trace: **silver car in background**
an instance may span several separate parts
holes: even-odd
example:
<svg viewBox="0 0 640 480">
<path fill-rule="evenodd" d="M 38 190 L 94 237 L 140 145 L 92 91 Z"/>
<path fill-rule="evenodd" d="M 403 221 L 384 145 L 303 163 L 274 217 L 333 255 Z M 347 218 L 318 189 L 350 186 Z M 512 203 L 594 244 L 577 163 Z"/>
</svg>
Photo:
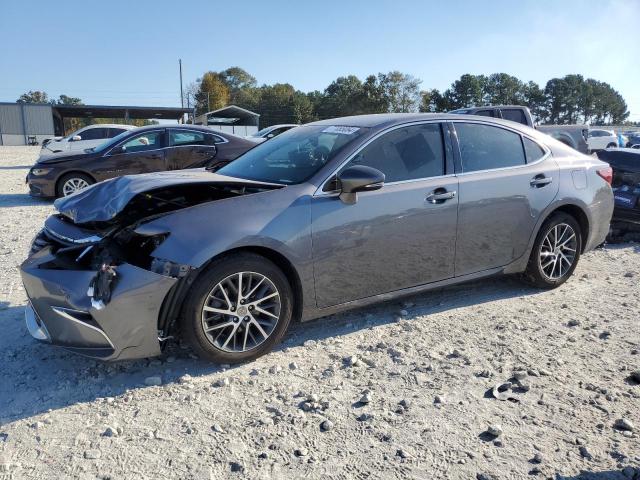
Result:
<svg viewBox="0 0 640 480">
<path fill-rule="evenodd" d="M 29 257 L 20 267 L 29 302 L 25 317 L 33 337 L 86 355 L 111 360 L 159 355 L 164 340 L 181 332 L 202 357 L 224 363 L 247 361 L 268 352 L 283 336 L 292 320 L 307 320 L 409 294 L 498 274 L 519 274 L 536 287 L 555 288 L 571 277 L 581 255 L 605 241 L 613 208 L 610 167 L 605 163 L 580 153 L 536 130 L 508 121 L 468 115 L 430 114 L 380 114 L 326 120 L 294 128 L 252 149 L 218 171 L 194 170 L 127 176 L 98 183 L 74 195 L 56 201 L 57 214 L 50 217 L 34 241 Z"/>
</svg>

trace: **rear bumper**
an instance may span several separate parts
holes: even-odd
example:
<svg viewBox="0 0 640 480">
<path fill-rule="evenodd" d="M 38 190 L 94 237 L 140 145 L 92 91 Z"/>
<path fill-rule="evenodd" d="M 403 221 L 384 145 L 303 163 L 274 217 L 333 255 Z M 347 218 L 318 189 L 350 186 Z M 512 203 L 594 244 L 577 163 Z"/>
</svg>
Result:
<svg viewBox="0 0 640 480">
<path fill-rule="evenodd" d="M 610 224 L 614 209 L 613 193 L 610 187 L 607 185 L 598 191 L 594 200 L 588 207 L 589 225 L 590 232 L 585 244 L 584 251 L 589 251 L 604 243 L 609 232 Z"/>
<path fill-rule="evenodd" d="M 118 360 L 149 357 L 160 354 L 160 345 L 158 339 L 158 315 L 165 296 L 176 280 L 127 264 L 120 265 L 116 268 L 118 279 L 112 292 L 111 300 L 104 308 L 97 309 L 93 307 L 87 293 L 88 285 L 96 272 L 85 270 L 73 270 L 47 269 L 45 265 L 53 259 L 50 248 L 46 247 L 27 259 L 20 267 L 23 283 L 30 302 L 25 309 L 25 319 L 28 330 L 34 338 L 88 356 L 105 360 Z"/>
</svg>

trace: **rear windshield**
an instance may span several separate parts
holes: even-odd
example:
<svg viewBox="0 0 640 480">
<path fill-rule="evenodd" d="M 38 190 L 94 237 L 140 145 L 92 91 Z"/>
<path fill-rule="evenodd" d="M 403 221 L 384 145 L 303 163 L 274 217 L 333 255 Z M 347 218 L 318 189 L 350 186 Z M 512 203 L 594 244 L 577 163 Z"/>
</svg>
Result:
<svg viewBox="0 0 640 480">
<path fill-rule="evenodd" d="M 234 161 L 217 171 L 219 174 L 241 178 L 272 183 L 289 184 L 296 184 L 304 182 L 310 178 L 347 146 L 353 143 L 366 132 L 367 128 L 343 126 L 303 126 L 289 130 L 255 147 L 239 157 Z"/>
</svg>

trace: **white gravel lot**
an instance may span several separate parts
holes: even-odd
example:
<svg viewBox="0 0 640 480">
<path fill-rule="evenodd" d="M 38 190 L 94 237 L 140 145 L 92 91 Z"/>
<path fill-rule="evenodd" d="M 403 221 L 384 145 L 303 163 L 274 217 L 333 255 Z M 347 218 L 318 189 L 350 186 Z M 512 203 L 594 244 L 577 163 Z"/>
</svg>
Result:
<svg viewBox="0 0 640 480">
<path fill-rule="evenodd" d="M 295 326 L 280 349 L 254 362 L 232 368 L 208 364 L 193 358 L 188 348 L 174 344 L 161 358 L 107 365 L 34 342 L 23 325 L 24 295 L 17 268 L 45 217 L 53 211 L 51 202 L 35 200 L 28 197 L 23 178 L 38 154 L 38 148 L 0 146 L 0 479 L 28 478 L 137 479 L 297 478 L 376 479 L 415 478 L 492 479 L 547 478 L 640 479 L 640 386 L 631 373 L 640 369 L 640 245 L 628 244 L 596 250 L 583 257 L 572 279 L 556 291 L 536 291 L 511 278 L 491 279 L 441 290 L 393 303 Z M 487 391 L 511 378 L 516 371 L 522 380 L 510 391 L 514 400 L 497 400 Z M 496 438 L 488 434 L 490 426 L 503 432 Z"/>
</svg>

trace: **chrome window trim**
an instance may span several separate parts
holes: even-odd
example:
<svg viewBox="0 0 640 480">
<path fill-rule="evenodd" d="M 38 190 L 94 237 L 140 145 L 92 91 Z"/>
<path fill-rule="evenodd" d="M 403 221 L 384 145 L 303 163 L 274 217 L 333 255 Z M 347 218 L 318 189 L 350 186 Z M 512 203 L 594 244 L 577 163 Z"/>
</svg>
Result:
<svg viewBox="0 0 640 480">
<path fill-rule="evenodd" d="M 176 131 L 183 131 L 195 133 L 200 133 L 204 135 L 212 135 L 213 137 L 221 139 L 223 141 L 217 142 L 214 139 L 214 145 L 229 143 L 228 139 L 212 131 L 205 131 L 185 128 L 177 129 L 174 127 L 167 127 L 169 135 L 171 130 Z M 184 146 L 213 146 L 211 145 L 172 145 L 174 146 L 169 145 L 169 146 L 163 148 L 172 148 Z"/>
<path fill-rule="evenodd" d="M 523 145 L 523 153 L 525 160 L 525 164 L 506 167 L 492 168 L 490 169 L 476 170 L 469 172 L 462 171 L 456 175 L 461 176 L 465 176 L 475 174 L 508 170 L 521 168 L 536 165 L 548 159 L 551 155 L 551 151 L 548 147 L 529 135 L 509 126 L 494 124 L 490 122 L 485 122 L 477 120 L 468 120 L 456 119 L 449 122 L 454 123 L 471 123 L 491 126 L 497 128 L 501 128 L 527 138 L 532 141 L 541 148 L 545 153 L 541 158 L 531 163 L 526 163 L 526 152 Z M 460 163 L 462 167 L 462 160 L 460 157 Z"/>
<path fill-rule="evenodd" d="M 462 176 L 522 168 L 539 164 L 551 157 L 551 151 L 545 144 L 541 144 L 538 140 L 527 134 L 509 126 L 494 123 L 490 121 L 485 121 L 473 119 L 454 119 L 450 120 L 446 119 L 441 119 L 437 120 L 428 120 L 416 121 L 400 124 L 383 130 L 367 141 L 335 169 L 332 172 L 320 185 L 314 192 L 313 197 L 334 196 L 340 191 L 335 190 L 323 192 L 323 188 L 332 178 L 342 168 L 349 162 L 367 146 L 379 137 L 396 129 L 409 126 L 433 123 L 472 123 L 501 128 L 527 138 L 543 149 L 545 153 L 542 157 L 534 162 L 520 165 L 473 171 L 471 172 L 463 172 L 432 177 L 427 177 L 394 182 L 385 183 L 384 185 L 393 185 L 401 183 L 405 183 L 421 181 L 432 179 Z M 526 153 L 523 146 L 523 153 L 526 163 Z"/>
<path fill-rule="evenodd" d="M 392 126 L 379 132 L 363 144 L 352 154 L 328 175 L 314 192 L 313 197 L 317 197 L 334 195 L 339 191 L 335 190 L 324 192 L 323 190 L 324 186 L 331 180 L 334 175 L 371 143 L 379 138 L 383 135 L 398 129 L 411 126 L 436 123 L 441 124 L 445 123 L 448 121 L 440 119 L 441 120 L 421 120 L 404 123 Z M 429 177 L 392 182 L 385 182 L 384 185 L 392 185 L 396 184 L 423 181 L 429 179 L 440 178 L 454 176 L 454 174 L 449 174 L 445 175 Z M 443 153 L 446 149 L 443 141 Z"/>
</svg>

